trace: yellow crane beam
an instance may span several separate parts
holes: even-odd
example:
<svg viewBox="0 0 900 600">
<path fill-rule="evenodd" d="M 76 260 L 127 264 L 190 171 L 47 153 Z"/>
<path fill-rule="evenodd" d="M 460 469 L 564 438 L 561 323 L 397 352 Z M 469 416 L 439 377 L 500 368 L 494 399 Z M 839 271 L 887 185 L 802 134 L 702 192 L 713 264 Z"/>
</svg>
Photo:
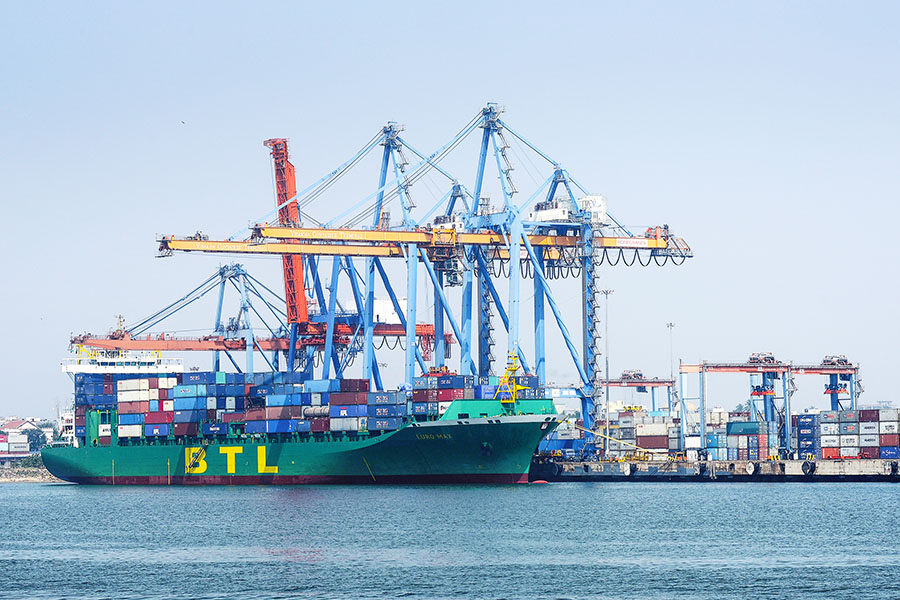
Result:
<svg viewBox="0 0 900 600">
<path fill-rule="evenodd" d="M 322 242 L 389 243 L 397 244 L 412 243 L 425 246 L 471 245 L 506 246 L 505 237 L 497 232 L 480 232 L 472 233 L 458 232 L 452 229 L 414 230 L 405 231 L 389 230 L 367 230 L 304 228 L 258 226 L 254 230 L 254 236 L 262 238 L 302 240 Z M 575 247 L 580 240 L 580 236 L 529 235 L 528 238 L 533 246 Z"/>
</svg>

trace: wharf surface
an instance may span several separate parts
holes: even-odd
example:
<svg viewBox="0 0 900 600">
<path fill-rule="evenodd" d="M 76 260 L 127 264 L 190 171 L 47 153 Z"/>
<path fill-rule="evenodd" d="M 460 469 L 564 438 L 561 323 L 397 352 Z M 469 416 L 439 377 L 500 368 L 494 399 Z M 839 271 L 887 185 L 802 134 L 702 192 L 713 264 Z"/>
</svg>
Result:
<svg viewBox="0 0 900 600">
<path fill-rule="evenodd" d="M 898 470 L 898 460 L 884 459 L 864 459 L 830 460 L 727 461 L 641 461 L 619 462 L 591 461 L 566 461 L 554 462 L 543 460 L 536 460 L 532 463 L 529 477 L 530 481 L 566 482 L 620 482 L 625 481 L 644 482 L 667 481 L 731 481 L 750 482 L 801 481 L 879 481 L 900 482 Z"/>
</svg>

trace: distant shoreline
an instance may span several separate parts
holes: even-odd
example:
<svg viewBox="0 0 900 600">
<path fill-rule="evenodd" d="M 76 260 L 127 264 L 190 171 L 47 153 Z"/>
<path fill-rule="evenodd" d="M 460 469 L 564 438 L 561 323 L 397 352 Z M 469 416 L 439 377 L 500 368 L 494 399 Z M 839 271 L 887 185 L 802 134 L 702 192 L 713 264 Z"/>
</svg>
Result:
<svg viewBox="0 0 900 600">
<path fill-rule="evenodd" d="M 56 478 L 44 468 L 40 467 L 8 467 L 6 468 L 0 468 L 0 484 L 7 483 L 63 483 L 63 480 Z"/>
</svg>

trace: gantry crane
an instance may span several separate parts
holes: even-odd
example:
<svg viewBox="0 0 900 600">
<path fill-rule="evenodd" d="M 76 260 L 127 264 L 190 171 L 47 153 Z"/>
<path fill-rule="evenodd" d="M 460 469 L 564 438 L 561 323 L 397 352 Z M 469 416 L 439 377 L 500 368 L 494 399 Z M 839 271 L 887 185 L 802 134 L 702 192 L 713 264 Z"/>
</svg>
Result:
<svg viewBox="0 0 900 600">
<path fill-rule="evenodd" d="M 863 392 L 859 377 L 859 366 L 853 364 L 843 356 L 827 356 L 818 364 L 797 364 L 777 360 L 772 353 L 753 353 L 746 362 L 738 363 L 709 362 L 703 361 L 697 364 L 684 364 L 680 365 L 681 389 L 680 397 L 684 398 L 685 376 L 690 373 L 699 375 L 698 394 L 700 421 L 701 445 L 705 450 L 707 373 L 741 373 L 750 375 L 750 393 L 748 402 L 751 421 L 776 422 L 778 427 L 780 449 L 787 453 L 793 452 L 791 437 L 791 397 L 797 389 L 794 379 L 794 375 L 821 375 L 828 378 L 825 387 L 825 394 L 830 396 L 831 410 L 856 410 L 858 394 Z M 682 425 L 686 422 L 685 402 L 681 402 Z M 776 382 L 781 379 L 782 396 L 776 396 Z M 681 429 L 682 447 L 684 447 L 684 428 Z M 845 398 L 840 398 L 841 393 L 850 394 Z M 761 400 L 763 407 L 760 412 L 758 404 Z M 782 399 L 781 407 L 775 402 Z M 839 381 L 847 383 L 843 387 Z"/>
<path fill-rule="evenodd" d="M 334 344 L 341 321 L 335 317 L 339 281 L 349 282 L 357 312 L 355 319 L 346 319 L 353 338 L 362 337 L 363 376 L 381 386 L 372 338 L 377 332 L 372 309 L 377 276 L 401 320 L 406 351 L 404 381 L 409 386 L 417 370 L 427 371 L 416 341 L 417 319 L 416 296 L 420 264 L 434 293 L 433 335 L 435 368 L 445 367 L 445 345 L 451 338 L 460 345 L 459 372 L 484 377 L 493 371 L 493 330 L 497 316 L 507 333 L 507 356 L 516 356 L 524 369 L 537 375 L 543 386 L 546 371 L 545 310 L 548 305 L 580 379 L 586 426 L 592 426 L 595 403 L 603 392 L 599 355 L 600 330 L 597 308 L 602 265 L 679 264 L 692 256 L 690 247 L 665 226 L 647 228 L 643 233 L 632 233 L 607 212 L 605 198 L 588 192 L 568 171 L 501 120 L 501 107 L 491 102 L 443 146 L 426 156 L 400 135 L 404 129 L 391 121 L 344 164 L 297 194 L 293 194 L 293 171 L 284 139 L 268 140 L 276 166 L 277 220 L 259 220 L 242 240 L 165 236 L 158 239 L 161 256 L 193 251 L 212 253 L 280 255 L 285 265 L 285 294 L 299 302 L 308 295 L 320 310 L 304 322 L 297 313 L 296 339 L 288 339 L 289 351 L 298 351 L 297 359 L 288 358 L 288 369 L 310 364 L 310 352 L 324 351 L 322 378 L 332 376 L 330 367 L 337 364 Z M 336 180 L 378 146 L 383 148 L 377 189 L 330 220 L 317 221 L 305 212 Z M 550 175 L 523 202 L 517 202 L 509 152 L 511 140 L 550 165 Z M 582 337 L 580 352 L 554 295 L 554 280 L 580 276 L 582 287 Z M 465 137 L 481 129 L 475 184 L 471 191 L 440 165 Z M 520 290 L 522 280 L 531 278 L 534 286 L 534 333 L 533 365 L 520 343 Z M 410 197 L 413 186 L 427 173 L 436 173 L 450 181 L 448 191 L 430 207 L 417 207 Z M 402 311 L 382 261 L 393 259 L 406 262 L 406 308 Z M 495 162 L 503 200 L 500 210 L 493 210 L 483 196 L 484 184 L 490 156 Z M 458 311 L 451 306 L 444 288 L 461 286 L 461 305 Z M 399 203 L 402 217 L 394 227 L 387 220 L 387 206 L 393 202 Z M 508 294 L 501 298 L 497 278 L 508 278 Z M 323 346 L 300 343 L 310 336 L 319 336 Z M 331 275 L 321 271 L 326 258 L 331 257 Z M 359 274 L 354 258 L 364 258 L 363 272 Z M 287 257 L 300 257 L 298 262 L 290 261 L 290 277 Z M 453 336 L 443 332 L 448 323 Z"/>
</svg>

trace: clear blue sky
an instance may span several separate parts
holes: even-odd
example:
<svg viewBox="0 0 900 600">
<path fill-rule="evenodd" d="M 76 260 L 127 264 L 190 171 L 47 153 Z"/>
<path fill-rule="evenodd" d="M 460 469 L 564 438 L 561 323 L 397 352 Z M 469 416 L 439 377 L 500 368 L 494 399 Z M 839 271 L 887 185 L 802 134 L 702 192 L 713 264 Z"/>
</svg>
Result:
<svg viewBox="0 0 900 600">
<path fill-rule="evenodd" d="M 867 401 L 895 398 L 892 376 L 898 336 L 895 252 L 900 154 L 900 11 L 896 3 L 790 2 L 594 2 L 552 6 L 548 3 L 98 3 L 8 2 L 0 5 L 0 74 L 3 84 L 0 130 L 0 189 L 5 233 L 2 237 L 5 384 L 0 413 L 51 415 L 72 389 L 59 367 L 72 332 L 106 332 L 119 312 L 134 321 L 182 294 L 227 259 L 199 255 L 155 259 L 156 233 L 229 235 L 267 212 L 273 203 L 270 165 L 263 139 L 288 136 L 301 184 L 315 180 L 354 152 L 389 119 L 406 124 L 406 138 L 427 151 L 445 142 L 489 100 L 506 105 L 505 119 L 564 165 L 586 185 L 608 197 L 610 212 L 634 227 L 667 223 L 691 244 L 697 257 L 680 269 L 609 269 L 611 372 L 637 367 L 652 375 L 668 374 L 667 320 L 676 322 L 676 355 L 685 360 L 739 360 L 758 350 L 803 363 L 839 352 L 862 364 Z M 319 207 L 324 217 L 375 189 L 375 165 L 365 175 Z M 726 408 L 746 399 L 746 380 L 731 376 L 712 381 L 711 396 Z M 800 379 L 800 401 L 825 405 L 819 378 Z M 277 261 L 251 260 L 247 267 L 279 286 Z M 452 166 L 471 188 L 476 157 L 471 149 Z M 195 312 L 181 327 L 209 328 L 214 315 L 210 310 Z M 568 363 L 551 363 L 550 376 L 561 381 L 572 376 Z M 515 171 L 524 193 L 532 183 L 526 162 Z M 578 294 L 570 288 L 562 301 L 573 315 Z"/>
</svg>

